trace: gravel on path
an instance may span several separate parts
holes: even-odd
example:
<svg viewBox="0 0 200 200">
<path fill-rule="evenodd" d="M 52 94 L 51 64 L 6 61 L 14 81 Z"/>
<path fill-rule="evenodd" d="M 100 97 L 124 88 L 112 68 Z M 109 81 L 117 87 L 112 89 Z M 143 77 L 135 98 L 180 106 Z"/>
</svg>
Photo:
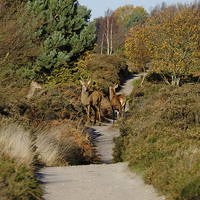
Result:
<svg viewBox="0 0 200 200">
<path fill-rule="evenodd" d="M 45 168 L 40 172 L 43 177 L 42 180 L 45 184 L 45 192 L 44 199 L 49 200 L 114 200 L 163 200 L 165 197 L 158 196 L 151 186 L 145 184 L 140 177 L 135 174 L 130 172 L 127 167 L 128 163 L 119 163 L 115 164 L 88 165 L 81 166 L 59 167 L 49 167 Z"/>
</svg>

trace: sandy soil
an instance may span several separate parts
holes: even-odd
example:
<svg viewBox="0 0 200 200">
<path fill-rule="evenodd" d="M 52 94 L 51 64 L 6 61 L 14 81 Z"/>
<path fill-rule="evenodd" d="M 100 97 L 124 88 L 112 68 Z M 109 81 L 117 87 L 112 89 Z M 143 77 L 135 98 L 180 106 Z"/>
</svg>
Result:
<svg viewBox="0 0 200 200">
<path fill-rule="evenodd" d="M 162 200 L 166 198 L 163 196 L 159 196 L 153 187 L 144 183 L 141 177 L 129 171 L 128 167 L 128 163 L 123 163 L 109 164 L 112 159 L 113 137 L 119 136 L 119 130 L 112 128 L 112 121 L 109 123 L 104 124 L 101 126 L 96 126 L 90 127 L 91 132 L 94 136 L 95 145 L 98 147 L 97 152 L 100 156 L 104 164 L 94 165 L 71 166 L 67 167 L 47 167 L 42 169 L 38 174 L 44 187 L 44 194 L 43 199 L 48 200 L 118 200 Z M 123 93 L 128 96 L 132 90 L 132 84 L 133 79 L 139 78 L 139 75 L 132 75 L 124 84 L 118 93 Z"/>
</svg>

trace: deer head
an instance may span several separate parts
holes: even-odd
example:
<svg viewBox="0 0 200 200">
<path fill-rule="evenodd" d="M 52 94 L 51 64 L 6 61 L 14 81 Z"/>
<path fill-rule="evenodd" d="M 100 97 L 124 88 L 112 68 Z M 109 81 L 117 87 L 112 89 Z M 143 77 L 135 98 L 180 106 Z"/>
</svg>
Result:
<svg viewBox="0 0 200 200">
<path fill-rule="evenodd" d="M 87 79 L 85 82 L 81 76 L 82 81 L 81 79 L 80 81 L 82 85 L 81 101 L 84 106 L 85 106 L 87 114 L 87 123 L 89 123 L 90 119 L 90 112 L 91 106 L 94 109 L 95 113 L 95 118 L 94 125 L 96 122 L 97 114 L 97 110 L 99 114 L 99 125 L 101 124 L 100 107 L 101 102 L 102 98 L 102 95 L 97 91 L 91 91 L 89 95 L 88 88 L 89 85 L 90 83 L 92 81 Z"/>
<path fill-rule="evenodd" d="M 88 92 L 88 86 L 89 86 L 89 84 L 90 84 L 91 80 L 88 81 L 88 79 L 85 82 L 84 79 L 81 77 L 82 80 L 80 80 L 81 84 L 82 84 L 82 88 L 84 92 Z M 88 77 L 89 78 L 89 77 Z"/>
</svg>

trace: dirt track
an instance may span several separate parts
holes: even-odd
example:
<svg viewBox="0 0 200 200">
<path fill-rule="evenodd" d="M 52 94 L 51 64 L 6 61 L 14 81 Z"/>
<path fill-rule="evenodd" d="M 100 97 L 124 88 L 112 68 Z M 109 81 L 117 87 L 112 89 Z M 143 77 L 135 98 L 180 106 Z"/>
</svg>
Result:
<svg viewBox="0 0 200 200">
<path fill-rule="evenodd" d="M 66 167 L 48 167 L 43 169 L 38 173 L 44 186 L 44 191 L 45 193 L 43 197 L 46 200 L 116 200 L 162 200 L 166 198 L 158 195 L 152 186 L 144 184 L 143 180 L 139 176 L 135 174 L 130 172 L 128 168 L 128 163 L 123 163 L 109 164 L 112 159 L 113 137 L 117 137 L 119 134 L 119 130 L 112 128 L 112 123 L 106 123 L 101 126 L 97 126 L 91 127 L 91 131 L 95 136 L 95 142 L 98 147 L 98 151 L 97 152 L 101 157 L 104 163 L 105 164 L 93 165 L 72 166 Z M 124 84 L 120 92 L 129 95 L 132 89 L 132 84 L 133 79 L 139 78 L 139 75 L 135 75 L 130 77 Z"/>
</svg>

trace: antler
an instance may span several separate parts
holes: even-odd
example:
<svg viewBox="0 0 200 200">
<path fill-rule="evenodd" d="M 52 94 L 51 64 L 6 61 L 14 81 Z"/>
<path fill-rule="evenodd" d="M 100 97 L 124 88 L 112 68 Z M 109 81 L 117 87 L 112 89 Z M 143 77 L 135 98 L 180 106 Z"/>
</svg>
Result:
<svg viewBox="0 0 200 200">
<path fill-rule="evenodd" d="M 80 75 L 81 79 L 84 81 L 83 77 Z M 89 79 L 89 75 L 87 79 L 88 80 Z"/>
<path fill-rule="evenodd" d="M 85 80 L 83 78 L 80 74 L 80 76 L 83 82 Z"/>
</svg>

